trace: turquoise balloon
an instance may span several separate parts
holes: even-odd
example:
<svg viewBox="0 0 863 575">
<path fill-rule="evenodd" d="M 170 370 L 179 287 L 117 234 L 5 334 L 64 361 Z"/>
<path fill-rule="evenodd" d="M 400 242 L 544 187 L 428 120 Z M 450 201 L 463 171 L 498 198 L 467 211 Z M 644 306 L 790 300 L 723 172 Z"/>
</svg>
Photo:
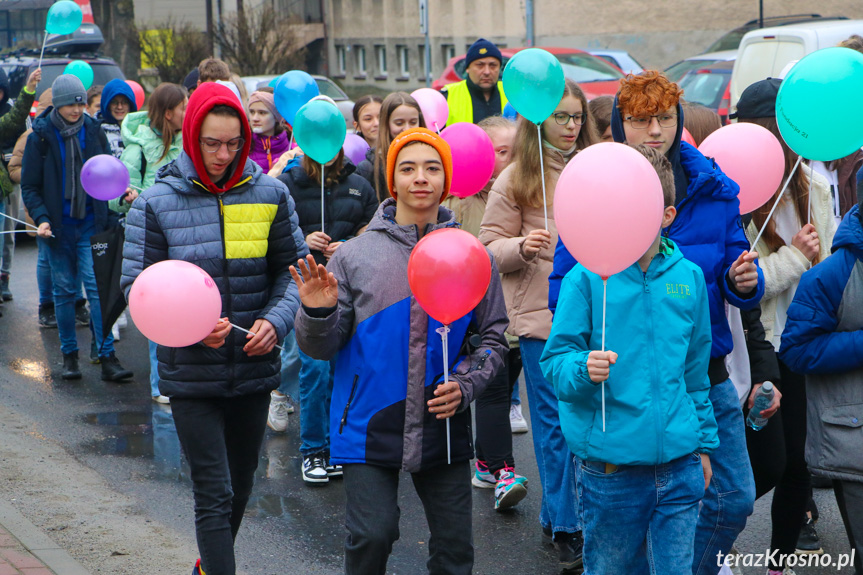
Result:
<svg viewBox="0 0 863 575">
<path fill-rule="evenodd" d="M 863 147 L 863 115 L 860 110 L 860 97 L 863 92 L 863 54 L 849 48 L 831 47 L 814 52 L 801 59 L 789 72 L 781 84 L 776 101 L 776 118 L 781 135 L 790 148 L 805 159 L 828 162 L 848 156 Z"/>
<path fill-rule="evenodd" d="M 76 31 L 81 25 L 83 18 L 83 14 L 80 6 L 71 0 L 62 0 L 52 5 L 48 10 L 45 29 L 47 33 L 56 34 L 70 34 Z"/>
<path fill-rule="evenodd" d="M 535 47 L 517 52 L 508 62 L 503 72 L 503 87 L 507 98 L 519 114 L 536 124 L 543 122 L 553 113 L 563 96 L 565 79 L 561 64 L 555 56 L 544 50 Z"/>
<path fill-rule="evenodd" d="M 90 88 L 92 86 L 94 78 L 94 73 L 92 68 L 88 63 L 81 60 L 73 60 L 66 66 L 63 73 L 73 75 L 80 79 L 84 86 L 85 90 Z"/>
<path fill-rule="evenodd" d="M 303 153 L 315 161 L 324 164 L 335 158 L 343 146 L 346 135 L 346 126 L 344 118 L 338 108 L 329 102 L 322 100 L 312 100 L 304 105 L 297 111 L 293 128 L 293 134 L 298 146 L 302 149 Z"/>
</svg>

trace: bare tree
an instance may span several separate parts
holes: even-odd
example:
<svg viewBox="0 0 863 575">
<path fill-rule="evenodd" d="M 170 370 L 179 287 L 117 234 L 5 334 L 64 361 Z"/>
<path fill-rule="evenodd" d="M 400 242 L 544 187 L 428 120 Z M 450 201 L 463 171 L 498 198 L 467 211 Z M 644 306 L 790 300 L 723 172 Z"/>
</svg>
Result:
<svg viewBox="0 0 863 575">
<path fill-rule="evenodd" d="M 157 70 L 161 81 L 166 82 L 181 83 L 185 77 L 192 69 L 197 67 L 201 60 L 207 57 L 210 53 L 206 36 L 188 22 L 179 23 L 170 19 L 164 23 L 137 28 L 141 60 Z"/>
<path fill-rule="evenodd" d="M 221 49 L 221 57 L 240 75 L 261 75 L 278 74 L 304 65 L 306 51 L 295 30 L 298 23 L 276 11 L 269 4 L 255 9 L 244 9 L 222 19 L 215 27 L 215 40 Z"/>
</svg>

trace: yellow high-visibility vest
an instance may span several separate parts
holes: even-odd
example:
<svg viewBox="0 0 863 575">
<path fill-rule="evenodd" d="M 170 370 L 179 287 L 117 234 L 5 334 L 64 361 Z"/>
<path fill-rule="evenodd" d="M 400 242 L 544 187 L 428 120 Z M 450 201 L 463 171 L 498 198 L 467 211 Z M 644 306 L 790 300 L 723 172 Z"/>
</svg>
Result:
<svg viewBox="0 0 863 575">
<path fill-rule="evenodd" d="M 446 86 L 449 114 L 447 122 L 447 126 L 457 122 L 462 122 L 473 123 L 473 115 L 472 98 L 469 90 L 467 86 L 467 79 L 463 81 Z M 501 80 L 496 84 L 500 94 L 501 102 L 501 115 L 508 101 L 505 95 Z"/>
</svg>

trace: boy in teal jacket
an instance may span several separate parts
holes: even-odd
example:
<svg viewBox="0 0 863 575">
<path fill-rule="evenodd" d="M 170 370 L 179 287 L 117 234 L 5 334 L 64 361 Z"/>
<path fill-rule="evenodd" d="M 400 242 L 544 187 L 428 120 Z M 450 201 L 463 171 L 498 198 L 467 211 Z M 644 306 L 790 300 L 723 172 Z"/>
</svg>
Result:
<svg viewBox="0 0 863 575">
<path fill-rule="evenodd" d="M 606 339 L 608 351 L 601 350 L 603 285 L 600 277 L 578 264 L 565 277 L 550 337 L 540 361 L 545 376 L 552 382 L 558 397 L 561 425 L 569 446 L 576 457 L 576 474 L 583 521 L 585 574 L 644 572 L 648 562 L 652 573 L 690 573 L 699 504 L 711 474 L 708 454 L 718 446 L 717 428 L 708 394 L 711 386 L 707 374 L 711 347 L 711 328 L 705 282 L 700 267 L 684 259 L 678 247 L 658 232 L 655 242 L 639 261 L 608 280 Z M 665 205 L 662 228 L 669 226 L 676 217 L 673 176 L 668 159 L 650 147 L 636 146 L 655 167 L 662 183 Z M 606 381 L 606 428 L 603 432 L 601 386 Z"/>
</svg>

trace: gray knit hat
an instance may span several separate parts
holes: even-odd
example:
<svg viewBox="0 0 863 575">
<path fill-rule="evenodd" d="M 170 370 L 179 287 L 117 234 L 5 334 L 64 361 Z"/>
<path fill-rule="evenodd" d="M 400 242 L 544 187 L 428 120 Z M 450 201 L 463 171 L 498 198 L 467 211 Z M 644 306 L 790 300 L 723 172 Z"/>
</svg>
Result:
<svg viewBox="0 0 863 575">
<path fill-rule="evenodd" d="M 87 100 L 86 91 L 80 79 L 74 75 L 68 74 L 64 74 L 57 77 L 52 84 L 52 89 L 53 107 L 58 108 L 67 105 L 82 103 L 86 104 Z"/>
</svg>

